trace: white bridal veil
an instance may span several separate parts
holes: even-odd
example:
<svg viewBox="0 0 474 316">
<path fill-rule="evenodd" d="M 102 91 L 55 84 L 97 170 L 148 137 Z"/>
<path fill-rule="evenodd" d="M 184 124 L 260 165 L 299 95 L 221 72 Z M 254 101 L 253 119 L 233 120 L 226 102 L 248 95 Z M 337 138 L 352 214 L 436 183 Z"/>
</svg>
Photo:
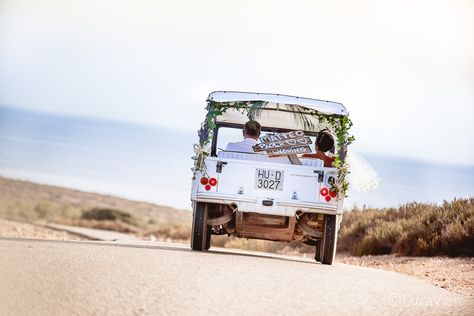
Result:
<svg viewBox="0 0 474 316">
<path fill-rule="evenodd" d="M 348 151 L 346 162 L 347 161 L 349 173 L 347 176 L 348 181 L 350 185 L 350 189 L 355 191 L 362 192 L 367 192 L 375 190 L 378 186 L 379 182 L 379 177 L 377 173 L 374 169 L 362 156 L 350 149 Z"/>
</svg>

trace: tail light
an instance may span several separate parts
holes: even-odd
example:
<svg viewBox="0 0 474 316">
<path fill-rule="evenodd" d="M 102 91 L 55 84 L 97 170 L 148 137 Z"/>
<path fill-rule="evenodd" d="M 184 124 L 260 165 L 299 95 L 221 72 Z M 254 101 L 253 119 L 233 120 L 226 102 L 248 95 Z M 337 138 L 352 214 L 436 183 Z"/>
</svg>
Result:
<svg viewBox="0 0 474 316">
<path fill-rule="evenodd" d="M 327 196 L 329 192 L 327 188 L 323 188 L 320 190 L 320 194 L 323 196 Z"/>
<path fill-rule="evenodd" d="M 330 191 L 328 188 L 324 187 L 320 190 L 321 197 L 322 196 L 323 196 L 326 202 L 327 200 L 327 202 L 331 201 L 332 198 L 336 198 L 337 196 L 337 192 L 335 191 Z"/>
<path fill-rule="evenodd" d="M 205 187 L 203 188 L 207 191 L 210 191 L 214 185 L 215 186 L 217 184 L 217 180 L 215 178 L 211 178 L 209 179 L 205 176 L 200 179 L 200 183 Z"/>
</svg>

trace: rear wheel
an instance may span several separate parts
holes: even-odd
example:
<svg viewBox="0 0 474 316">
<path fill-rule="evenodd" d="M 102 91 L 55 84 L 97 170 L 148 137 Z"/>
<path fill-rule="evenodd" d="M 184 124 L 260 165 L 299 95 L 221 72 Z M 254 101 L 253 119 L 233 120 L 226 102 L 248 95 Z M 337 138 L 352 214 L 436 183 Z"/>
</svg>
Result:
<svg viewBox="0 0 474 316">
<path fill-rule="evenodd" d="M 197 251 L 203 251 L 209 249 L 210 241 L 210 228 L 207 224 L 207 210 L 206 203 L 197 202 L 194 206 L 193 213 L 192 233 L 191 240 L 191 249 Z"/>
<path fill-rule="evenodd" d="M 336 226 L 336 215 L 325 215 L 325 224 L 323 238 L 322 242 L 320 242 L 319 252 L 317 246 L 316 248 L 320 255 L 319 260 L 324 264 L 331 265 L 334 261 L 336 250 L 337 235 Z M 318 259 L 318 255 L 316 255 L 316 261 Z"/>
</svg>

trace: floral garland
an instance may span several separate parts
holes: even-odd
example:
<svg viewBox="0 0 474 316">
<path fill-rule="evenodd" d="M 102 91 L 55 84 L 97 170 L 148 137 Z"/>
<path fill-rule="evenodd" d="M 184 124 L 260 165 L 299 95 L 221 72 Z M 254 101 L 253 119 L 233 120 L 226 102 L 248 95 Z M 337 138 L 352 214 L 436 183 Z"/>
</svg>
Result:
<svg viewBox="0 0 474 316">
<path fill-rule="evenodd" d="M 331 184 L 330 190 L 338 193 L 338 199 L 342 196 L 347 196 L 349 185 L 346 178 L 348 171 L 348 166 L 346 160 L 347 152 L 347 148 L 355 139 L 353 135 L 350 135 L 349 130 L 353 124 L 347 116 L 323 114 L 315 110 L 309 109 L 295 105 L 291 105 L 294 112 L 295 118 L 299 119 L 304 126 L 309 130 L 315 128 L 305 117 L 307 115 L 313 116 L 321 123 L 326 123 L 331 126 L 337 139 L 338 154 L 335 158 L 333 165 L 338 171 L 336 181 Z M 213 136 L 213 133 L 216 126 L 216 118 L 224 113 L 229 109 L 235 109 L 248 116 L 250 120 L 255 119 L 266 104 L 266 102 L 257 101 L 231 102 L 221 103 L 210 101 L 206 107 L 207 113 L 205 119 L 198 130 L 199 144 L 194 144 L 195 156 L 191 157 L 194 161 L 193 180 L 197 172 L 202 172 L 207 175 L 204 161 L 210 154 L 209 144 Z"/>
<path fill-rule="evenodd" d="M 304 110 L 300 112 L 302 113 L 311 115 L 317 118 L 319 122 L 329 124 L 332 128 L 334 130 L 337 142 L 338 154 L 335 158 L 332 166 L 338 170 L 337 177 L 335 183 L 332 183 L 330 190 L 341 194 L 338 194 L 338 199 L 342 196 L 348 197 L 349 184 L 346 178 L 349 171 L 348 168 L 349 167 L 346 161 L 347 151 L 348 146 L 355 140 L 355 137 L 349 133 L 349 129 L 354 125 L 348 116 L 332 115 L 326 115 L 310 109 L 302 108 Z"/>
<path fill-rule="evenodd" d="M 194 144 L 194 150 L 195 154 L 192 158 L 194 161 L 194 166 L 191 170 L 193 171 L 193 180 L 197 172 L 202 172 L 207 176 L 207 170 L 206 170 L 204 161 L 206 157 L 210 156 L 210 150 L 209 145 L 211 138 L 212 140 L 214 130 L 216 126 L 215 119 L 219 116 L 225 113 L 229 108 L 233 108 L 231 105 L 227 106 L 223 103 L 219 103 L 210 101 L 206 107 L 207 113 L 204 121 L 198 131 L 199 144 Z"/>
</svg>

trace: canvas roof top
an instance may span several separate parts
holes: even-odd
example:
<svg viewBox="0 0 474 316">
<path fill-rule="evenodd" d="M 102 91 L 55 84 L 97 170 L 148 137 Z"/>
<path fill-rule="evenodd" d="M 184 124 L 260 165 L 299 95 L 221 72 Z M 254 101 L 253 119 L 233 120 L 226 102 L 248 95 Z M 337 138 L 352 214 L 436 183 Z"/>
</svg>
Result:
<svg viewBox="0 0 474 316">
<path fill-rule="evenodd" d="M 291 105 L 297 105 L 308 109 L 315 110 L 323 114 L 332 115 L 339 115 L 343 116 L 347 115 L 346 109 L 341 103 L 300 97 L 277 94 L 237 92 L 227 91 L 217 91 L 209 94 L 208 101 L 221 102 L 219 103 L 250 101 L 259 101 L 268 102 L 261 114 L 256 120 L 263 126 L 297 130 L 305 129 L 295 117 L 292 111 Z M 248 117 L 237 110 L 232 109 L 227 111 L 222 115 L 216 118 L 218 123 L 226 123 L 243 124 L 248 121 Z M 314 124 L 317 130 L 330 127 L 319 123 L 316 118 L 310 115 L 305 115 L 306 118 Z"/>
</svg>

